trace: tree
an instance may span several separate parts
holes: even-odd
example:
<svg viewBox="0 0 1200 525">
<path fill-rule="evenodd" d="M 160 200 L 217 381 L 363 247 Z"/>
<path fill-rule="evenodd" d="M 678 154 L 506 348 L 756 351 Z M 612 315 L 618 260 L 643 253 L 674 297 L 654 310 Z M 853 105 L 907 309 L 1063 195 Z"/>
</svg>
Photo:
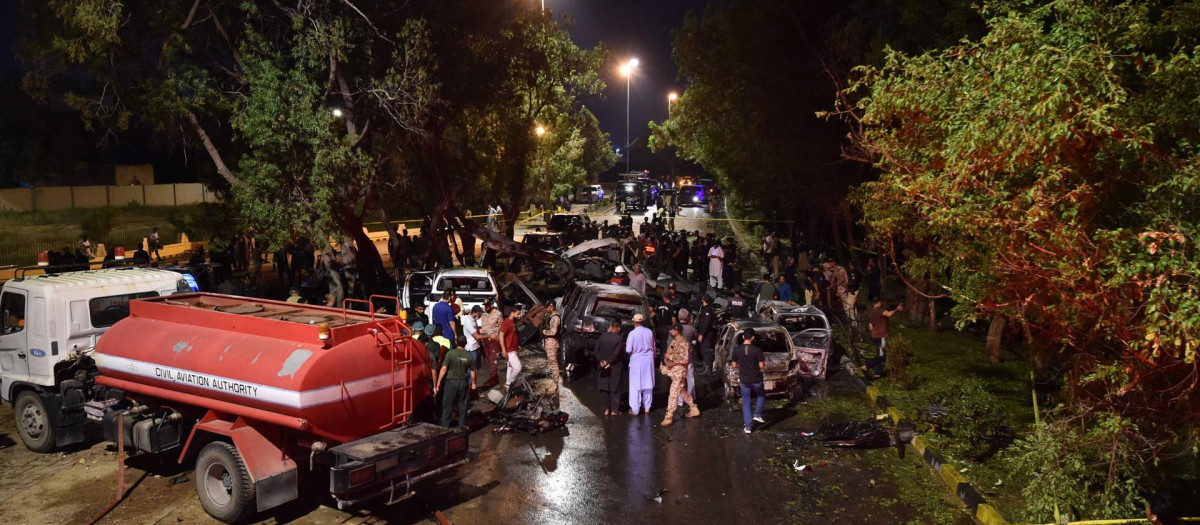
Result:
<svg viewBox="0 0 1200 525">
<path fill-rule="evenodd" d="M 930 280 L 917 294 L 952 297 L 958 304 L 951 313 L 960 324 L 999 315 L 1020 323 L 1035 346 L 1039 363 L 1062 362 L 1069 371 L 1070 401 L 1081 424 L 1120 422 L 1117 431 L 1136 444 L 1137 468 L 1147 467 L 1173 443 L 1192 438 L 1200 416 L 1195 337 L 1200 326 L 1195 285 L 1200 269 L 1196 246 L 1200 209 L 1195 204 L 1200 188 L 1200 108 L 1200 59 L 1197 55 L 1197 2 L 1056 0 L 1048 2 L 991 2 L 986 7 L 988 34 L 941 51 L 914 55 L 890 51 L 882 67 L 861 66 L 838 105 L 854 126 L 855 157 L 870 159 L 882 175 L 859 189 L 855 197 L 873 234 L 904 263 L 901 274 Z M 1105 485 L 1096 489 L 1108 498 L 1123 467 L 1114 444 Z"/>
</svg>

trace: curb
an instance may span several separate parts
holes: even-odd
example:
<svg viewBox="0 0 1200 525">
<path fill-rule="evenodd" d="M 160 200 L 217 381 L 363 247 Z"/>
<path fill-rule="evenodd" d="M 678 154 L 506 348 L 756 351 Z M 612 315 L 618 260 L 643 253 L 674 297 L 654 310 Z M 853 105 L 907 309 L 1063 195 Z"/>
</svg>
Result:
<svg viewBox="0 0 1200 525">
<path fill-rule="evenodd" d="M 977 521 L 985 525 L 1010 525 L 995 508 L 988 504 L 981 494 L 971 486 L 956 467 L 930 447 L 922 436 L 916 435 L 909 443 L 931 468 L 944 485 L 956 494 Z M 877 387 L 870 384 L 854 367 L 852 362 L 846 361 L 843 366 L 858 386 L 868 397 L 873 407 L 886 412 L 895 425 L 907 419 L 897 407 L 893 406 Z"/>
</svg>

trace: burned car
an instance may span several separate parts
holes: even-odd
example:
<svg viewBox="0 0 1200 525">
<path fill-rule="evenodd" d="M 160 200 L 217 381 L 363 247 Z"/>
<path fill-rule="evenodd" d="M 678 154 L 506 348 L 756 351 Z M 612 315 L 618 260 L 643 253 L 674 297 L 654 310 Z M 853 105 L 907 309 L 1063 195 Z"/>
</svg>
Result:
<svg viewBox="0 0 1200 525">
<path fill-rule="evenodd" d="M 755 344 L 763 350 L 764 358 L 764 386 L 767 394 L 789 393 L 798 386 L 801 379 L 817 377 L 809 367 L 807 358 L 795 347 L 792 336 L 784 327 L 777 324 L 758 321 L 734 321 L 726 324 L 720 330 L 715 351 L 714 370 L 722 379 L 725 387 L 725 396 L 731 399 L 740 395 L 738 371 L 732 365 L 732 352 L 741 342 L 740 335 L 743 330 L 753 330 L 755 334 Z"/>
<path fill-rule="evenodd" d="M 535 250 L 541 250 L 560 254 L 564 252 L 568 246 L 567 240 L 563 233 L 559 232 L 529 232 L 524 235 L 521 244 Z"/>
<path fill-rule="evenodd" d="M 827 318 L 823 311 L 811 305 L 785 305 L 768 304 L 761 313 L 762 320 L 780 325 L 791 335 L 794 346 L 801 361 L 811 372 L 810 377 L 823 379 L 826 375 L 827 363 L 832 350 L 832 332 Z"/>
<path fill-rule="evenodd" d="M 632 319 L 635 314 L 642 314 L 646 319 L 646 327 L 653 329 L 650 308 L 645 299 L 636 289 L 626 286 L 619 286 L 581 281 L 576 281 L 559 301 L 559 309 L 563 327 L 561 352 L 568 363 L 580 364 L 589 362 L 594 356 L 595 344 L 600 334 L 604 333 L 612 322 L 621 323 L 623 333 L 632 329 Z"/>
</svg>

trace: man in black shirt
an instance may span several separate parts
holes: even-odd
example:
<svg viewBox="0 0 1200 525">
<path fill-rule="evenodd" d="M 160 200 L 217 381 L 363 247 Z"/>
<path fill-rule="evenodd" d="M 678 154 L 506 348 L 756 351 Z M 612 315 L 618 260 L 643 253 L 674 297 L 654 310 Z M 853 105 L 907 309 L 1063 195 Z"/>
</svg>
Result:
<svg viewBox="0 0 1200 525">
<path fill-rule="evenodd" d="M 668 332 L 669 327 L 675 325 L 678 321 L 678 315 L 679 307 L 674 304 L 674 299 L 672 295 L 663 293 L 662 297 L 663 303 L 655 307 L 654 311 L 655 325 L 655 339 L 660 342 L 659 350 L 664 352 L 670 340 Z"/>
<path fill-rule="evenodd" d="M 747 304 L 741 289 L 736 289 L 733 296 L 729 301 L 728 311 L 730 319 L 743 319 L 747 318 Z"/>
<path fill-rule="evenodd" d="M 695 327 L 701 360 L 701 369 L 707 373 L 712 370 L 714 348 L 713 344 L 717 328 L 716 312 L 712 302 L 712 297 L 706 295 L 701 298 L 702 307 L 697 317 Z"/>
<path fill-rule="evenodd" d="M 765 399 L 764 379 L 762 369 L 765 363 L 764 356 L 761 348 L 753 344 L 755 337 L 754 330 L 746 329 L 741 334 L 743 344 L 736 347 L 731 355 L 733 367 L 738 370 L 742 401 L 744 428 L 746 434 L 752 433 L 753 422 L 766 423 L 761 416 L 764 407 Z M 750 407 L 752 394 L 757 397 L 757 404 L 752 416 Z"/>
</svg>

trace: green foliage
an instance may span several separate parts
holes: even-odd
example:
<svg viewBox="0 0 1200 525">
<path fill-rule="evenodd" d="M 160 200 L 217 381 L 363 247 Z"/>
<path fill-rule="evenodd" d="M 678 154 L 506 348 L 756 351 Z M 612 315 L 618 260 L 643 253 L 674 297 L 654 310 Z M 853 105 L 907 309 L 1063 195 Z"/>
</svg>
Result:
<svg viewBox="0 0 1200 525">
<path fill-rule="evenodd" d="M 1055 505 L 1072 520 L 1098 519 L 1136 516 L 1144 510 L 1144 502 L 1137 486 L 1148 477 L 1138 454 L 1139 445 L 1131 422 L 1110 412 L 1090 415 L 1091 423 L 1085 426 L 1069 418 L 1058 418 L 1045 422 L 1033 433 L 1015 442 L 1005 457 L 1009 470 L 1018 473 L 1032 473 L 1021 492 L 1025 499 L 1026 513 L 1019 519 L 1036 523 L 1053 521 Z"/>
<path fill-rule="evenodd" d="M 1200 135 L 1200 57 L 1197 52 L 1196 2 L 1055 0 L 1049 2 L 999 1 L 987 3 L 988 34 L 944 50 L 915 55 L 890 51 L 883 66 L 859 68 L 840 108 L 859 127 L 854 140 L 858 153 L 873 160 L 881 179 L 862 185 L 855 198 L 880 245 L 895 247 L 909 277 L 927 279 L 958 301 L 952 313 L 960 326 L 1000 313 L 1027 326 L 1040 360 L 1059 360 L 1072 369 L 1071 401 L 1089 409 L 1122 415 L 1137 438 L 1127 440 L 1148 461 L 1177 440 L 1179 418 L 1194 426 L 1200 419 L 1200 397 L 1193 385 L 1200 298 L 1194 285 L 1200 273 L 1196 247 L 1200 225 Z M 1081 427 L 1081 438 L 1086 438 L 1103 420 L 1088 418 Z M 1117 462 L 1120 451 L 1109 446 L 1095 451 Z M 1100 446 L 1098 441 L 1083 439 L 1080 446 Z"/>
<path fill-rule="evenodd" d="M 930 395 L 929 402 L 945 410 L 945 415 L 937 419 L 938 432 L 948 436 L 952 439 L 938 442 L 948 445 L 945 451 L 959 457 L 977 458 L 987 455 L 993 446 L 993 440 L 1008 423 L 1004 407 L 997 397 L 988 391 L 987 384 L 977 378 L 972 377 L 967 379 L 940 383 Z"/>
<path fill-rule="evenodd" d="M 914 385 L 907 371 L 908 366 L 913 360 L 913 344 L 907 337 L 898 334 L 888 337 L 886 344 L 886 353 L 885 372 L 889 378 L 902 388 L 911 389 Z"/>
<path fill-rule="evenodd" d="M 119 210 L 114 207 L 105 206 L 92 210 L 82 217 L 80 223 L 80 227 L 83 233 L 88 235 L 93 245 L 98 242 L 104 242 L 104 238 L 107 237 L 115 225 Z"/>
</svg>

